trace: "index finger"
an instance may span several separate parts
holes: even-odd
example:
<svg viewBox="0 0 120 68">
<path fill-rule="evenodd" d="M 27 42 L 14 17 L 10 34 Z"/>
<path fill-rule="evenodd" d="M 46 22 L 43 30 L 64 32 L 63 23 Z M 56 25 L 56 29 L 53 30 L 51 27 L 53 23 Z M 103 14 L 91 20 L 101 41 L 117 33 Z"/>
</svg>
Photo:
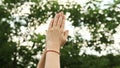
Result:
<svg viewBox="0 0 120 68">
<path fill-rule="evenodd" d="M 48 29 L 52 28 L 53 26 L 54 19 L 52 18 L 49 25 Z"/>
</svg>

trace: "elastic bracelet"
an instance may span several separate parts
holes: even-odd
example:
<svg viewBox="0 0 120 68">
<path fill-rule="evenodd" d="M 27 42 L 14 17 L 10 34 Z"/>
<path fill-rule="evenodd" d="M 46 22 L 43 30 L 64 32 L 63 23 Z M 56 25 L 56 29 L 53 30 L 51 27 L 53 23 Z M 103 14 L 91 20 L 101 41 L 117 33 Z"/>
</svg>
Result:
<svg viewBox="0 0 120 68">
<path fill-rule="evenodd" d="M 61 54 L 57 51 L 53 50 L 47 50 L 46 53 L 48 52 L 52 52 L 56 53 L 60 55 Z"/>
</svg>

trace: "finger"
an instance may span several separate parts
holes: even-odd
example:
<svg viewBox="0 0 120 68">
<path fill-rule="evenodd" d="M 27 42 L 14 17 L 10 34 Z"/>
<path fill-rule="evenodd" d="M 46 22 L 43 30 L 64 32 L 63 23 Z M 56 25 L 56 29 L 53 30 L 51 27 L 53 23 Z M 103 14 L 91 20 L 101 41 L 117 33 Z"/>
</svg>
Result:
<svg viewBox="0 0 120 68">
<path fill-rule="evenodd" d="M 49 25 L 49 28 L 48 29 L 52 28 L 53 26 L 54 19 L 52 19 Z"/>
<path fill-rule="evenodd" d="M 61 27 L 62 19 L 63 21 L 62 14 L 64 13 L 61 13 L 59 17 L 59 19 L 57 25 L 59 27 Z"/>
<path fill-rule="evenodd" d="M 64 33 L 65 40 L 66 39 L 67 39 L 69 31 L 67 29 Z"/>
<path fill-rule="evenodd" d="M 64 30 L 65 24 L 65 17 L 66 16 L 62 15 L 63 21 L 62 19 L 61 26 L 61 30 Z"/>
<path fill-rule="evenodd" d="M 54 19 L 53 26 L 54 27 L 56 27 L 59 17 L 59 13 L 57 14 L 56 15 Z"/>
</svg>

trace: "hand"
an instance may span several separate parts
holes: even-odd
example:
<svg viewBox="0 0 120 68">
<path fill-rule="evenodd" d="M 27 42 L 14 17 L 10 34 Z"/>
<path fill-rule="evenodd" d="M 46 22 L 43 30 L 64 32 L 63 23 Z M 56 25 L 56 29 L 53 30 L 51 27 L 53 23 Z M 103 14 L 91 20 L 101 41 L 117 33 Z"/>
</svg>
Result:
<svg viewBox="0 0 120 68">
<path fill-rule="evenodd" d="M 65 20 L 65 16 L 64 16 L 63 12 L 59 12 L 61 13 L 56 14 L 55 18 L 51 20 L 50 25 L 49 23 L 49 28 L 48 29 L 46 38 L 47 50 L 50 49 L 55 49 L 59 50 L 62 45 L 64 45 L 67 39 L 68 35 L 68 30 L 64 31 Z"/>
</svg>

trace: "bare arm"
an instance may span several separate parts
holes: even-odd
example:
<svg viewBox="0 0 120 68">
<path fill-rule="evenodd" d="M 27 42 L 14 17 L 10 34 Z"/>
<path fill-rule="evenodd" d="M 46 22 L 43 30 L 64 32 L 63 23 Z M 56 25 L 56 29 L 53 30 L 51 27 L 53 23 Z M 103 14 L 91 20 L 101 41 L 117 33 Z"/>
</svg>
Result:
<svg viewBox="0 0 120 68">
<path fill-rule="evenodd" d="M 68 30 L 64 31 L 65 19 L 65 17 L 63 13 L 60 13 L 56 14 L 55 18 L 50 22 L 49 27 L 47 33 L 46 41 L 47 47 L 46 45 L 47 48 L 42 55 L 41 59 L 38 64 L 37 68 L 60 68 L 60 55 L 56 53 L 52 52 L 48 52 L 46 53 L 47 50 L 51 50 L 55 51 L 60 52 L 60 48 L 66 41 L 68 34 Z"/>
<path fill-rule="evenodd" d="M 60 68 L 60 59 L 58 54 L 52 52 L 48 52 L 46 55 L 46 61 L 45 68 Z"/>
<path fill-rule="evenodd" d="M 44 51 L 40 60 L 37 66 L 37 68 L 44 68 L 45 64 L 45 60 L 46 56 L 45 51 Z"/>
<path fill-rule="evenodd" d="M 68 30 L 64 31 L 65 19 L 65 17 L 63 13 L 62 12 L 57 14 L 56 14 L 55 18 L 52 20 L 49 26 L 47 33 L 46 41 L 47 45 L 47 50 L 53 50 L 59 52 L 60 52 L 60 48 L 62 44 L 63 45 L 66 41 L 68 34 Z M 60 55 L 54 52 L 47 52 L 46 55 L 45 68 L 60 68 Z"/>
</svg>

